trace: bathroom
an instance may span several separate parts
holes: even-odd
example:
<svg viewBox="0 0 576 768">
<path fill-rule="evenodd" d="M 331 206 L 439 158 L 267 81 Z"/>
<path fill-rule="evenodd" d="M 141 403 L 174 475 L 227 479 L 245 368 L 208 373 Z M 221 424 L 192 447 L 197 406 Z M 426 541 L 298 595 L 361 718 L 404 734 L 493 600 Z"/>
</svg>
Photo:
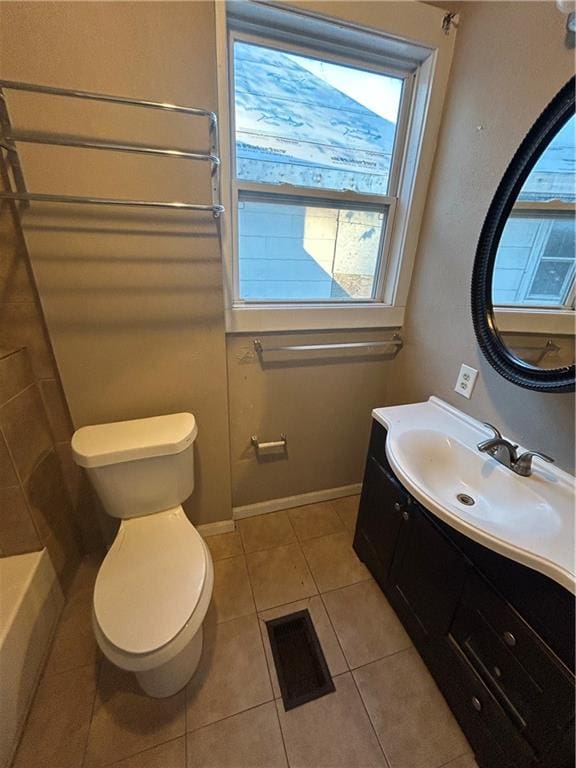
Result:
<svg viewBox="0 0 576 768">
<path fill-rule="evenodd" d="M 0 698 L 1 768 L 238 768 L 294 766 L 321 768 L 567 768 L 573 764 L 574 253 L 567 253 L 563 311 L 525 313 L 550 325 L 515 325 L 519 312 L 503 313 L 500 336 L 492 331 L 482 292 L 482 249 L 495 251 L 483 222 L 523 160 L 515 155 L 539 118 L 575 74 L 571 2 L 459 2 L 288 0 L 284 2 L 37 2 L 0 2 L 0 61 L 2 137 L 0 243 Z M 323 694 L 289 708 L 271 639 L 275 620 L 304 610 L 326 684 Z M 155 631 L 156 647 L 171 643 L 191 614 L 194 601 L 195 655 L 170 689 L 150 691 L 102 628 L 106 620 L 134 643 Z M 167 465 L 185 456 L 174 497 L 147 513 L 116 520 L 104 470 L 132 463 L 145 503 L 158 485 L 150 468 L 151 446 L 162 444 Z M 423 553 L 412 561 L 428 575 L 393 590 L 368 529 L 399 563 L 398 533 L 382 529 L 382 508 L 433 526 L 419 529 Z M 470 686 L 444 686 L 447 664 L 436 657 L 437 640 L 412 623 L 397 595 L 411 596 L 429 603 L 433 622 L 455 600 L 443 632 L 471 670 Z M 498 647 L 457 641 L 470 613 L 461 613 L 480 593 L 499 616 L 514 614 Z M 431 499 L 451 468 L 469 480 L 458 517 Z M 76 198 L 190 203 L 190 208 L 85 204 Z M 568 107 L 544 114 L 559 127 L 538 144 L 541 155 L 574 107 L 573 83 Z M 121 434 L 89 428 L 173 415 L 176 422 L 137 422 Z M 151 526 L 132 550 L 118 546 L 140 525 Z M 573 194 L 551 219 L 573 222 Z M 282 206 L 292 208 L 292 238 L 283 237 Z M 555 463 L 518 461 L 527 449 L 553 458 Z M 481 652 L 500 654 L 487 671 L 479 668 Z M 483 423 L 494 425 L 507 440 L 476 449 L 495 436 Z M 267 239 L 268 262 L 257 249 L 258 225 Z M 535 487 L 537 518 L 522 517 Z M 324 257 L 340 236 L 339 266 Z M 482 510 L 506 535 L 478 523 Z M 336 157 L 317 146 L 321 129 Z M 263 184 L 249 174 L 251 165 L 267 172 Z M 518 586 L 519 604 L 499 579 Z M 533 150 L 522 166 L 527 174 L 537 160 Z M 467 576 L 473 562 L 484 589 Z M 393 479 L 379 485 L 369 467 Z M 182 533 L 169 539 L 163 519 Z M 453 429 L 453 436 L 434 442 L 441 429 Z M 149 148 L 181 152 L 158 157 Z M 423 469 L 418 484 L 407 467 Z"/>
</svg>

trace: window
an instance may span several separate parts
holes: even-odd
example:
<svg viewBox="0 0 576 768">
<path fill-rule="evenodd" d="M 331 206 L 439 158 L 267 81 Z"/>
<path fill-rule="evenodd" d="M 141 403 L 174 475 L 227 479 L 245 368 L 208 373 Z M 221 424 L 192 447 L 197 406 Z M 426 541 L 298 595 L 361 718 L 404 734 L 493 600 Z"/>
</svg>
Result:
<svg viewBox="0 0 576 768">
<path fill-rule="evenodd" d="M 235 170 L 238 213 L 238 234 L 239 300 L 258 302 L 313 301 L 317 302 L 372 301 L 376 298 L 382 255 L 382 245 L 396 184 L 392 175 L 397 132 L 403 88 L 403 79 L 272 48 L 236 40 L 233 44 L 234 80 Z M 276 192 L 278 184 L 300 189 L 289 197 Z M 330 196 L 336 191 L 346 193 L 347 201 Z"/>
<path fill-rule="evenodd" d="M 573 116 L 558 133 L 533 168 L 520 193 L 505 227 L 496 256 L 493 286 L 493 303 L 499 307 L 520 308 L 545 308 L 553 311 L 574 310 L 574 287 L 576 272 L 576 237 L 574 206 L 576 201 L 575 150 L 575 120 Z"/>
<path fill-rule="evenodd" d="M 420 164 L 426 130 L 433 136 L 428 113 L 436 51 L 323 19 L 251 2 L 227 3 L 226 79 L 229 151 L 222 182 L 229 190 L 229 225 L 223 243 L 227 258 L 227 326 L 230 331 L 401 325 L 423 200 L 414 205 L 416 181 L 428 182 Z"/>
</svg>

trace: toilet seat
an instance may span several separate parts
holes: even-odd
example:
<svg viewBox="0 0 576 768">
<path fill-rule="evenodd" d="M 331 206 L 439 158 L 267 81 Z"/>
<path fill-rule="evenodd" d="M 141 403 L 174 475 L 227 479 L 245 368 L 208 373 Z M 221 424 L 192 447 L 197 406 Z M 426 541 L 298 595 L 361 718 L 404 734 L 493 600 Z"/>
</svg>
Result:
<svg viewBox="0 0 576 768">
<path fill-rule="evenodd" d="M 204 600 L 207 586 L 211 594 L 212 568 L 209 553 L 200 535 L 187 518 L 182 507 L 178 506 L 156 514 L 123 520 L 115 540 L 98 573 L 94 591 L 93 618 L 100 637 L 111 650 L 134 660 L 157 652 L 170 643 L 187 627 L 187 634 L 203 621 L 207 606 L 203 604 L 196 621 L 190 622 L 191 617 Z"/>
</svg>

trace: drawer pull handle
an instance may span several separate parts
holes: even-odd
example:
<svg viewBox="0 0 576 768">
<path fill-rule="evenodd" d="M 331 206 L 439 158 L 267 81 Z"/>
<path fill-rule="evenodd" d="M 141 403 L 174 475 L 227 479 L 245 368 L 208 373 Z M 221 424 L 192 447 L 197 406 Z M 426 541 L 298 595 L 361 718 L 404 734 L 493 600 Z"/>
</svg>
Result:
<svg viewBox="0 0 576 768">
<path fill-rule="evenodd" d="M 515 646 L 517 641 L 515 637 L 511 632 L 507 631 L 506 630 L 503 634 L 503 638 L 505 642 L 508 646 L 513 647 Z"/>
<path fill-rule="evenodd" d="M 402 508 L 400 503 L 396 502 L 395 504 L 394 502 L 394 509 L 396 512 L 400 512 Z"/>
<path fill-rule="evenodd" d="M 408 521 L 410 518 L 409 514 L 407 511 L 403 511 L 402 516 L 404 521 Z"/>
<path fill-rule="evenodd" d="M 482 704 L 480 700 L 476 697 L 472 697 L 472 704 L 475 710 L 479 712 L 482 710 Z"/>
</svg>

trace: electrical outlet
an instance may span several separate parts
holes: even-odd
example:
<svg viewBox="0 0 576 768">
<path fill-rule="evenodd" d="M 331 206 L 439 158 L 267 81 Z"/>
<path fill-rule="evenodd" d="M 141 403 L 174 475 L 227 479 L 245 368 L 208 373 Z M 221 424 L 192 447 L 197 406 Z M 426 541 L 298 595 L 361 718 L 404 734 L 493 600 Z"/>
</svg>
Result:
<svg viewBox="0 0 576 768">
<path fill-rule="evenodd" d="M 477 369 L 475 369 L 462 363 L 456 384 L 455 389 L 456 392 L 469 399 L 471 397 L 478 373 Z"/>
</svg>

